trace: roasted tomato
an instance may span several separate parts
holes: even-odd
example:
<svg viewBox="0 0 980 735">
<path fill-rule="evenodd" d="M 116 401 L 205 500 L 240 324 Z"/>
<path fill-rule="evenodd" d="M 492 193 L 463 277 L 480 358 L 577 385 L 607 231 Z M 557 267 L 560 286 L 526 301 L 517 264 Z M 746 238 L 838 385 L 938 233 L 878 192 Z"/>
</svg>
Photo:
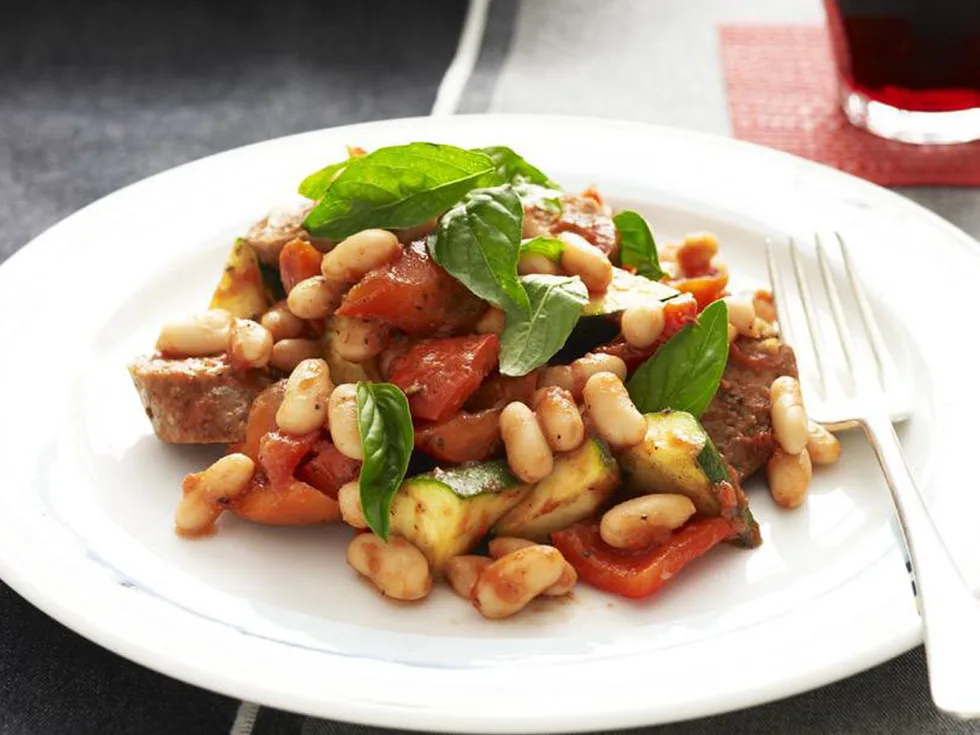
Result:
<svg viewBox="0 0 980 735">
<path fill-rule="evenodd" d="M 694 277 L 676 279 L 668 281 L 669 285 L 683 292 L 692 294 L 697 301 L 699 311 L 704 309 L 709 304 L 719 299 L 724 293 L 728 283 L 728 270 L 724 267 L 710 269 L 702 274 Z"/>
<path fill-rule="evenodd" d="M 299 282 L 321 274 L 322 253 L 311 244 L 304 240 L 297 239 L 291 241 L 284 246 L 279 256 L 279 265 L 280 275 L 284 288 L 287 293 Z"/>
<path fill-rule="evenodd" d="M 321 439 L 312 447 L 312 456 L 299 467 L 296 472 L 297 478 L 307 483 L 332 498 L 336 499 L 341 486 L 357 478 L 360 470 L 361 462 L 347 457 L 340 452 L 329 440 Z"/>
<path fill-rule="evenodd" d="M 427 336 L 441 330 L 448 333 L 460 330 L 475 323 L 486 307 L 485 303 L 475 296 L 432 261 L 424 241 L 417 241 L 407 247 L 399 258 L 387 265 L 370 272 L 351 288 L 337 312 L 339 315 L 384 321 L 413 336 Z"/>
<path fill-rule="evenodd" d="M 518 377 L 505 376 L 497 374 L 486 380 L 473 394 L 465 404 L 466 411 L 477 412 L 495 408 L 503 408 L 508 404 L 516 401 L 530 405 L 532 397 L 537 387 L 538 375 L 536 370 L 526 375 Z"/>
<path fill-rule="evenodd" d="M 415 433 L 415 447 L 438 460 L 455 464 L 471 461 L 482 461 L 494 455 L 500 447 L 499 415 L 502 409 L 490 409 L 476 413 L 460 412 L 444 422 L 417 427 Z"/>
<path fill-rule="evenodd" d="M 499 344 L 498 336 L 490 334 L 420 341 L 392 362 L 388 379 L 407 394 L 413 417 L 438 422 L 448 418 L 458 411 L 497 363 Z"/>
<path fill-rule="evenodd" d="M 596 348 L 595 351 L 611 354 L 621 357 L 626 363 L 628 369 L 631 373 L 648 358 L 655 353 L 657 349 L 685 326 L 695 321 L 698 313 L 698 303 L 691 295 L 680 295 L 664 303 L 665 315 L 665 327 L 659 339 L 650 347 L 642 349 L 631 346 L 621 337 L 609 344 Z"/>
<path fill-rule="evenodd" d="M 278 427 L 275 418 L 277 412 L 283 400 L 286 381 L 281 380 L 268 387 L 259 394 L 253 402 L 250 408 L 247 420 L 244 441 L 230 446 L 228 450 L 242 452 L 257 462 L 259 461 L 260 443 L 263 437 L 269 433 L 276 431 Z"/>
<path fill-rule="evenodd" d="M 581 523 L 551 534 L 553 544 L 576 570 L 580 578 L 596 588 L 630 598 L 643 598 L 655 593 L 688 564 L 721 542 L 733 538 L 734 532 L 730 524 L 723 518 L 706 518 L 692 521 L 671 535 L 667 541 L 642 551 L 630 552 L 612 548 L 600 538 L 598 522 Z"/>
<path fill-rule="evenodd" d="M 298 480 L 292 480 L 280 485 L 274 485 L 263 472 L 256 472 L 248 489 L 241 495 L 231 500 L 227 508 L 240 517 L 253 522 L 274 525 L 310 525 L 338 521 L 341 516 L 337 501 L 308 484 Z"/>
<path fill-rule="evenodd" d="M 268 432 L 260 441 L 258 457 L 259 463 L 273 486 L 277 487 L 291 481 L 294 477 L 297 468 L 320 438 L 319 431 L 296 437 L 276 431 Z"/>
</svg>

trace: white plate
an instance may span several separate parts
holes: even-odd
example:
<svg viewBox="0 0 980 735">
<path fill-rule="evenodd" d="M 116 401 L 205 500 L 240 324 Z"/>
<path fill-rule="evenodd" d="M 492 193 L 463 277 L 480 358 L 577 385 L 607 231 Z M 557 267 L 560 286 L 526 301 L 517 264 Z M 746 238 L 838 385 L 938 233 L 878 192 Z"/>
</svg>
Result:
<svg viewBox="0 0 980 735">
<path fill-rule="evenodd" d="M 186 681 L 270 705 L 336 719 L 427 730 L 516 732 L 607 729 L 704 715 L 782 697 L 846 676 L 907 650 L 920 639 L 919 624 L 885 489 L 861 436 L 846 436 L 842 462 L 817 474 L 805 509 L 782 513 L 759 487 L 751 495 L 766 543 L 755 552 L 723 547 L 684 573 L 655 599 L 634 604 L 582 588 L 572 602 L 544 604 L 505 623 L 488 623 L 444 588 L 416 607 L 388 604 L 346 569 L 343 528 L 269 529 L 224 519 L 216 538 L 188 543 L 172 535 L 172 515 L 182 474 L 203 467 L 210 452 L 169 447 L 154 439 L 124 368 L 129 357 L 150 347 L 161 322 L 205 305 L 230 242 L 272 204 L 290 199 L 300 177 L 342 155 L 346 142 L 370 148 L 413 140 L 510 145 L 572 189 L 596 182 L 615 204 L 635 206 L 648 214 L 663 240 L 693 229 L 713 229 L 723 242 L 723 256 L 744 281 L 764 278 L 761 244 L 766 234 L 805 237 L 814 227 L 837 227 L 847 233 L 901 370 L 915 386 L 914 415 L 901 429 L 908 456 L 965 574 L 976 580 L 980 564 L 970 538 L 978 499 L 964 469 L 975 440 L 968 418 L 980 413 L 967 341 L 980 260 L 972 239 L 899 196 L 827 168 L 744 143 L 642 125 L 562 118 L 488 117 L 391 121 L 315 132 L 250 146 L 177 168 L 108 196 L 50 229 L 0 268 L 0 382 L 5 386 L 0 431 L 5 479 L 0 486 L 0 574 L 18 592 L 69 627 L 126 657 Z"/>
</svg>

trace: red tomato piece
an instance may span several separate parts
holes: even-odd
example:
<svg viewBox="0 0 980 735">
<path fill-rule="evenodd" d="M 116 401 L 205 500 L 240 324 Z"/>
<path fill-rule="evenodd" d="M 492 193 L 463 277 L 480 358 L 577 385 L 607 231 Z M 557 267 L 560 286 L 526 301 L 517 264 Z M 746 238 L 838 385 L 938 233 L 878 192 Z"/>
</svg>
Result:
<svg viewBox="0 0 980 735">
<path fill-rule="evenodd" d="M 257 472 L 247 490 L 230 502 L 228 508 L 239 517 L 254 522 L 272 525 L 283 525 L 287 526 L 308 525 L 338 521 L 341 516 L 337 501 L 304 482 L 297 480 L 290 480 L 282 485 L 275 485 L 261 472 Z"/>
<path fill-rule="evenodd" d="M 695 520 L 674 533 L 666 542 L 638 552 L 629 552 L 613 548 L 601 540 L 598 522 L 581 523 L 551 534 L 553 544 L 576 570 L 581 579 L 599 589 L 630 598 L 643 598 L 654 594 L 687 565 L 720 543 L 733 537 L 735 532 L 724 518 L 715 517 Z"/>
<path fill-rule="evenodd" d="M 498 362 L 499 338 L 491 334 L 419 341 L 392 363 L 388 380 L 403 390 L 408 397 L 412 415 L 419 419 L 439 422 L 448 418 L 458 411 Z"/>
<path fill-rule="evenodd" d="M 322 254 L 309 242 L 297 239 L 291 241 L 285 245 L 280 253 L 279 262 L 280 276 L 287 295 L 297 283 L 321 274 Z"/>
<path fill-rule="evenodd" d="M 684 294 L 664 303 L 665 317 L 665 326 L 661 335 L 655 343 L 647 348 L 641 349 L 631 346 L 621 337 L 610 344 L 598 347 L 595 351 L 616 355 L 625 361 L 630 372 L 637 368 L 652 355 L 675 334 L 688 324 L 696 321 L 699 309 L 697 300 L 691 295 Z"/>
<path fill-rule="evenodd" d="M 341 486 L 357 478 L 360 470 L 361 462 L 347 457 L 340 452 L 331 442 L 325 439 L 321 439 L 312 447 L 312 457 L 303 463 L 296 472 L 296 477 L 332 498 L 336 499 Z"/>
<path fill-rule="evenodd" d="M 697 301 L 699 311 L 723 296 L 728 283 L 728 273 L 726 268 L 711 269 L 711 270 L 698 276 L 678 279 L 668 281 L 669 285 L 683 292 L 692 294 Z"/>
<path fill-rule="evenodd" d="M 415 447 L 440 461 L 457 464 L 469 461 L 480 461 L 490 458 L 500 447 L 499 415 L 502 409 L 490 409 L 476 413 L 460 412 L 444 422 L 417 428 L 415 432 Z"/>
<path fill-rule="evenodd" d="M 293 480 L 296 469 L 321 436 L 319 430 L 298 437 L 294 437 L 277 431 L 273 431 L 263 436 L 259 444 L 258 461 L 273 486 L 277 487 Z"/>
<path fill-rule="evenodd" d="M 532 371 L 526 375 L 517 377 L 505 376 L 497 374 L 485 381 L 473 394 L 468 400 L 465 406 L 466 410 L 472 412 L 478 412 L 494 408 L 503 408 L 508 404 L 516 401 L 530 405 L 532 397 L 537 387 L 538 371 Z"/>
<path fill-rule="evenodd" d="M 458 331 L 475 323 L 487 305 L 449 275 L 432 260 L 423 241 L 417 241 L 408 246 L 396 260 L 367 274 L 351 288 L 337 312 L 339 315 L 384 321 L 413 336 L 428 336 L 438 331 L 449 332 Z"/>
<path fill-rule="evenodd" d="M 228 450 L 242 452 L 255 461 L 259 461 L 260 442 L 265 435 L 278 429 L 275 418 L 283 399 L 286 380 L 281 380 L 268 387 L 259 394 L 251 405 L 247 419 L 245 437 L 244 441 L 230 446 Z"/>
</svg>

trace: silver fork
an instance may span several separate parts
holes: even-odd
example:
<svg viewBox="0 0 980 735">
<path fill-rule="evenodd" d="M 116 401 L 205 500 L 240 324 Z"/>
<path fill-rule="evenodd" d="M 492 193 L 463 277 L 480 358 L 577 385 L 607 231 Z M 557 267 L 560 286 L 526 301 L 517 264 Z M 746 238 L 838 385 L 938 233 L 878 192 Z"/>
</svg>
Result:
<svg viewBox="0 0 980 735">
<path fill-rule="evenodd" d="M 815 357 L 816 385 L 803 382 L 805 402 L 810 418 L 834 430 L 861 427 L 872 445 L 887 482 L 910 557 L 919 598 L 932 697 L 937 708 L 965 718 L 980 717 L 980 603 L 963 580 L 936 529 L 914 481 L 891 421 L 885 387 L 892 378 L 892 363 L 842 237 L 835 233 L 848 283 L 874 363 L 869 366 L 858 361 L 857 342 L 847 322 L 840 295 L 826 249 L 819 235 L 815 236 L 819 276 L 831 314 L 840 355 L 825 339 L 826 328 L 815 308 L 806 270 L 793 239 L 789 241 L 789 259 L 799 295 L 797 303 L 805 318 L 789 327 L 785 318 L 792 302 L 781 278 L 776 249 L 771 241 L 767 243 L 767 260 L 776 306 L 781 306 L 780 325 L 791 345 L 790 333 L 809 338 Z M 840 374 L 849 376 L 850 380 L 840 380 Z"/>
</svg>

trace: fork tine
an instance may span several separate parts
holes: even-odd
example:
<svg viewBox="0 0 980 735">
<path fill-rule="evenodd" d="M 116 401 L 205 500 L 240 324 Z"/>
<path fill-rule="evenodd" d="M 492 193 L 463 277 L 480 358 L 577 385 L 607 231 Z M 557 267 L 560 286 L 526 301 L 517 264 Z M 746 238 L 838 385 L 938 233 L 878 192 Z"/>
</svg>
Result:
<svg viewBox="0 0 980 735">
<path fill-rule="evenodd" d="M 844 314 L 838 291 L 824 246 L 819 234 L 815 234 L 816 249 L 819 268 L 831 309 L 832 316 L 836 326 L 838 339 L 845 357 L 852 383 L 856 383 L 855 363 L 853 357 L 853 341 Z"/>
<path fill-rule="evenodd" d="M 775 255 L 772 239 L 767 238 L 766 243 L 767 269 L 774 299 L 780 330 L 785 341 L 791 343 L 795 341 L 791 325 L 788 316 L 788 306 L 789 302 L 783 285 Z"/>
<path fill-rule="evenodd" d="M 834 232 L 842 254 L 846 272 L 864 327 L 868 335 L 872 350 L 876 363 L 879 380 L 882 387 L 886 387 L 886 364 L 889 359 L 887 350 L 862 285 L 856 274 L 850 255 L 849 250 L 839 232 Z"/>
<path fill-rule="evenodd" d="M 825 399 L 828 395 L 828 384 L 826 368 L 823 361 L 821 346 L 823 341 L 815 315 L 812 297 L 794 238 L 789 237 L 789 252 L 794 275 L 800 295 L 811 344 L 813 348 L 820 386 L 821 394 Z"/>
</svg>

